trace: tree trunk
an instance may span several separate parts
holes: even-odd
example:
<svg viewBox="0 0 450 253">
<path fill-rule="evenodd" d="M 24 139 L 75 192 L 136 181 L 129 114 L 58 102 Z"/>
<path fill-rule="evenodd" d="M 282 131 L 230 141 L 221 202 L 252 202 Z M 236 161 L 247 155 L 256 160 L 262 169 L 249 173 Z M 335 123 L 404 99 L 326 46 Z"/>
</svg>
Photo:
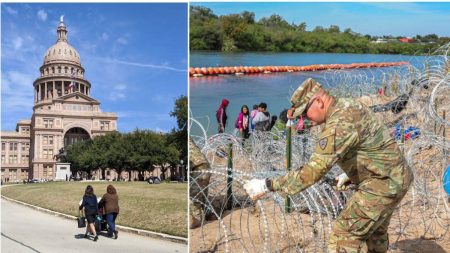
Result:
<svg viewBox="0 0 450 253">
<path fill-rule="evenodd" d="M 163 166 L 161 166 L 161 181 L 165 180 L 165 176 L 166 168 Z"/>
</svg>

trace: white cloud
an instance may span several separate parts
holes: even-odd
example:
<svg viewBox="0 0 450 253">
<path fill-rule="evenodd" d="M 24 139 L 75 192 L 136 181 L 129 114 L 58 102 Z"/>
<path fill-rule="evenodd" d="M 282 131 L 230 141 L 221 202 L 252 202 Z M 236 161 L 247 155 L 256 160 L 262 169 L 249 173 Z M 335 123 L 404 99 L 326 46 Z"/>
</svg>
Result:
<svg viewBox="0 0 450 253">
<path fill-rule="evenodd" d="M 37 13 L 38 18 L 42 21 L 46 21 L 48 15 L 47 14 L 44 10 L 39 10 Z"/>
<path fill-rule="evenodd" d="M 18 11 L 8 6 L 5 7 L 5 8 L 8 13 L 12 15 L 17 15 L 18 13 Z"/>
<path fill-rule="evenodd" d="M 120 83 L 113 86 L 112 90 L 111 90 L 109 95 L 109 99 L 114 101 L 121 100 L 125 99 L 126 97 L 125 91 L 127 90 L 127 85 L 125 84 Z"/>
<path fill-rule="evenodd" d="M 159 65 L 153 64 L 148 64 L 132 62 L 119 60 L 115 59 L 105 58 L 98 58 L 96 59 L 110 63 L 124 64 L 125 65 L 141 67 L 156 69 L 161 69 L 174 71 L 181 72 L 187 72 L 187 70 L 185 69 L 181 69 L 165 65 L 164 63 Z"/>
<path fill-rule="evenodd" d="M 117 43 L 125 45 L 129 42 L 123 37 L 121 37 L 117 39 Z"/>
<path fill-rule="evenodd" d="M 34 99 L 33 86 L 32 87 L 33 80 L 37 77 L 30 74 L 24 73 L 17 71 L 7 71 L 2 74 L 2 102 L 3 112 L 7 113 L 16 112 L 29 112 L 32 107 Z"/>
<path fill-rule="evenodd" d="M 101 38 L 104 40 L 108 40 L 109 36 L 107 33 L 102 33 Z"/>
<path fill-rule="evenodd" d="M 13 46 L 15 50 L 17 50 L 21 48 L 23 44 L 23 40 L 22 37 L 19 36 L 17 37 L 13 40 Z"/>
<path fill-rule="evenodd" d="M 117 90 L 121 91 L 126 89 L 127 87 L 127 85 L 125 84 L 119 84 L 115 85 L 113 89 L 116 90 Z"/>
</svg>

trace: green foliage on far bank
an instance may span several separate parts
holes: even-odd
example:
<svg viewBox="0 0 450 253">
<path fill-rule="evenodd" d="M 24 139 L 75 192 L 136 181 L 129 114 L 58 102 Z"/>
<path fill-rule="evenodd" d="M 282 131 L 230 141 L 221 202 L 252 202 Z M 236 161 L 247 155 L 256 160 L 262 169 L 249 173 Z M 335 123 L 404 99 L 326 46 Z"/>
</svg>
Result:
<svg viewBox="0 0 450 253">
<path fill-rule="evenodd" d="M 392 54 L 404 54 L 413 55 L 430 53 L 443 44 L 450 42 L 450 38 L 440 38 L 433 34 L 414 37 L 416 43 L 405 43 L 395 42 L 399 37 L 384 37 L 390 42 L 377 44 L 370 42 L 378 39 L 369 35 L 363 35 L 353 32 L 349 27 L 342 32 L 339 27 L 333 25 L 328 28 L 316 27 L 311 31 L 307 31 L 307 23 L 290 24 L 277 14 L 256 21 L 254 13 L 245 11 L 239 14 L 234 14 L 219 16 L 215 15 L 211 9 L 200 6 L 190 6 L 190 50 L 199 50 L 246 51 L 298 52 L 314 52 L 347 53 Z"/>
</svg>

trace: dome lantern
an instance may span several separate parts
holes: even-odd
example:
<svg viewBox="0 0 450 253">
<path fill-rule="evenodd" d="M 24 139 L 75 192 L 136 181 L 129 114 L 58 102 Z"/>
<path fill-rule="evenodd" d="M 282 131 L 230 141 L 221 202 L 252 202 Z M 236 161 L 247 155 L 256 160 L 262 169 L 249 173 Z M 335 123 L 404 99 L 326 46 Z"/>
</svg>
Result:
<svg viewBox="0 0 450 253">
<path fill-rule="evenodd" d="M 60 22 L 57 28 L 57 40 L 55 44 L 48 49 L 44 57 L 44 65 L 58 63 L 66 63 L 73 64 L 79 67 L 81 67 L 80 57 L 78 53 L 68 42 L 67 35 L 68 31 L 63 20 L 64 16 L 60 16 Z"/>
<path fill-rule="evenodd" d="M 60 41 L 67 41 L 67 30 L 65 26 L 64 22 L 63 20 L 64 16 L 63 14 L 60 18 L 60 23 L 57 30 L 57 35 L 58 35 L 57 39 L 58 43 Z"/>
</svg>

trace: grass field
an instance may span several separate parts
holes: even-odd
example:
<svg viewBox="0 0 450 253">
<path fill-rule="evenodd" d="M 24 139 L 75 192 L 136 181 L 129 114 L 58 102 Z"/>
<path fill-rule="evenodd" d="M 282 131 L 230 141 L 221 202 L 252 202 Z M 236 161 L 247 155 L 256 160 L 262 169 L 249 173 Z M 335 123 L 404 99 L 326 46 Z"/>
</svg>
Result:
<svg viewBox="0 0 450 253">
<path fill-rule="evenodd" d="M 93 186 L 95 195 L 100 198 L 106 191 L 107 185 L 111 183 L 117 190 L 119 197 L 120 212 L 116 221 L 117 224 L 142 229 L 165 233 L 178 236 L 187 237 L 187 184 L 167 183 L 155 185 L 150 185 L 144 182 L 49 182 L 5 187 L 1 189 L 1 194 L 7 197 L 11 198 L 59 212 L 72 215 L 78 215 L 78 204 L 84 193 L 85 188 L 89 183 Z"/>
</svg>

